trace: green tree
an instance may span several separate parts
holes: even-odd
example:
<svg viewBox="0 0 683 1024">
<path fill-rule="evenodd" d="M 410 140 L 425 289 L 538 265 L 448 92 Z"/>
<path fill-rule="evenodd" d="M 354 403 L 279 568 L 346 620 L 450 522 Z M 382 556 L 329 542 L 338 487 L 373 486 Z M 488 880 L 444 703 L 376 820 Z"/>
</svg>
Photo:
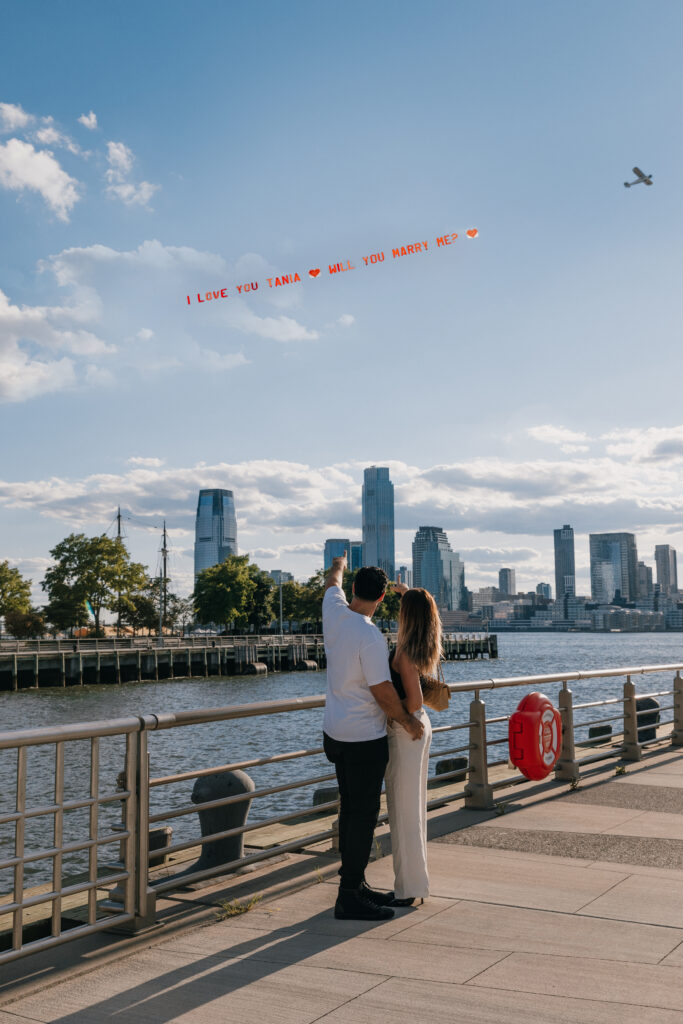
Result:
<svg viewBox="0 0 683 1024">
<path fill-rule="evenodd" d="M 147 628 L 148 636 L 158 625 L 159 614 L 157 601 L 149 590 L 140 591 L 129 596 L 121 608 L 121 623 L 132 627 L 134 634 Z"/>
<path fill-rule="evenodd" d="M 246 626 L 250 602 L 256 586 L 249 570 L 248 556 L 231 556 L 227 557 L 224 561 L 199 573 L 195 584 L 194 601 L 198 619 L 203 624 L 215 623 L 223 625 L 226 630 L 233 623 L 238 629 Z"/>
<path fill-rule="evenodd" d="M 274 586 L 272 578 L 255 564 L 251 563 L 248 567 L 249 574 L 254 584 L 254 589 L 248 603 L 247 613 L 247 621 L 250 627 L 257 633 L 261 632 L 262 628 L 270 625 L 274 617 Z"/>
<path fill-rule="evenodd" d="M 302 587 L 301 616 L 300 626 L 304 624 L 318 632 L 322 631 L 322 602 L 325 586 L 326 571 L 320 568 Z"/>
<path fill-rule="evenodd" d="M 24 579 L 18 570 L 10 567 L 8 561 L 0 561 L 0 616 L 6 616 L 12 612 L 28 613 L 30 606 L 30 581 Z"/>
<path fill-rule="evenodd" d="M 132 562 L 121 538 L 112 539 L 104 535 L 89 538 L 82 534 L 71 534 L 50 551 L 54 564 L 47 570 L 42 586 L 48 595 L 48 616 L 54 624 L 63 629 L 82 624 L 86 601 L 91 605 L 95 622 L 95 633 L 99 634 L 103 609 L 117 610 L 120 604 L 144 588 L 147 577 L 144 566 Z"/>
<path fill-rule="evenodd" d="M 304 589 L 301 584 L 294 581 L 287 581 L 282 584 L 282 608 L 283 620 L 288 621 L 288 630 L 291 635 L 292 629 L 292 624 L 294 620 L 301 622 L 304 616 L 303 609 L 303 601 Z M 279 587 L 274 597 L 276 605 L 276 616 L 279 621 Z"/>
<path fill-rule="evenodd" d="M 17 639 L 29 639 L 42 637 L 46 631 L 46 623 L 42 614 L 36 608 L 30 608 L 25 611 L 15 609 L 7 612 L 5 616 L 5 624 L 7 632 Z"/>
</svg>

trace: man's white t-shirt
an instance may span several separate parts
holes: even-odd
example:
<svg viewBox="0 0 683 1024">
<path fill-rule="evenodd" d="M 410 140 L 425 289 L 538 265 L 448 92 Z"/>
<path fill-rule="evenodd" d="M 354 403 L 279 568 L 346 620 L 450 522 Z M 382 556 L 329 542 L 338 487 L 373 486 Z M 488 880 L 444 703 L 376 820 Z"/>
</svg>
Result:
<svg viewBox="0 0 683 1024">
<path fill-rule="evenodd" d="M 368 617 L 351 610 L 340 587 L 330 587 L 325 593 L 323 601 L 323 629 L 327 663 L 327 693 L 323 724 L 324 732 L 337 741 L 356 742 L 378 739 L 386 734 L 386 717 L 371 693 L 370 687 L 391 679 L 386 641 L 379 630 Z"/>
</svg>

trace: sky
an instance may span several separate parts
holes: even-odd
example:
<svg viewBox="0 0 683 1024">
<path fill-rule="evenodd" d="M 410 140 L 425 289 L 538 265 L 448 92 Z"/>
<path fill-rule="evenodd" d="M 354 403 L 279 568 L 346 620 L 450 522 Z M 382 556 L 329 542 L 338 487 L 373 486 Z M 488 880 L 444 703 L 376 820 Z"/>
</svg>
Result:
<svg viewBox="0 0 683 1024">
<path fill-rule="evenodd" d="M 652 566 L 658 542 L 683 548 L 683 413 L 680 408 L 683 135 L 681 131 L 683 8 L 677 0 L 548 3 L 544 0 L 344 3 L 118 2 L 3 0 L 0 51 L 0 555 L 33 580 L 36 601 L 51 549 L 70 532 L 111 533 L 119 505 L 131 554 L 157 572 L 161 523 L 169 526 L 172 583 L 180 594 L 192 588 L 194 519 L 199 488 L 226 487 L 236 495 L 239 549 L 267 570 L 281 567 L 304 579 L 320 566 L 325 537 L 360 538 L 361 471 L 370 464 L 389 466 L 396 491 L 396 562 L 410 565 L 412 539 L 419 525 L 441 526 L 463 559 L 469 588 L 495 584 L 500 566 L 515 567 L 519 590 L 553 579 L 552 530 L 568 522 L 576 529 L 577 591 L 588 593 L 588 532 L 634 531 L 640 558 Z M 654 187 L 623 188 L 635 165 L 654 175 Z"/>
</svg>

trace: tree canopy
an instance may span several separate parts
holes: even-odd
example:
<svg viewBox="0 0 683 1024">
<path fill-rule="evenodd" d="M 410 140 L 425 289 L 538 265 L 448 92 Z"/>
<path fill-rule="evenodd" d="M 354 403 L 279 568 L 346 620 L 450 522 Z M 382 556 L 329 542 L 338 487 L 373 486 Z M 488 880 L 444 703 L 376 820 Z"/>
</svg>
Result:
<svg viewBox="0 0 683 1024">
<path fill-rule="evenodd" d="M 28 613 L 30 606 L 30 581 L 24 579 L 18 569 L 9 567 L 9 561 L 0 561 L 0 615 L 5 616 L 13 612 Z"/>
</svg>

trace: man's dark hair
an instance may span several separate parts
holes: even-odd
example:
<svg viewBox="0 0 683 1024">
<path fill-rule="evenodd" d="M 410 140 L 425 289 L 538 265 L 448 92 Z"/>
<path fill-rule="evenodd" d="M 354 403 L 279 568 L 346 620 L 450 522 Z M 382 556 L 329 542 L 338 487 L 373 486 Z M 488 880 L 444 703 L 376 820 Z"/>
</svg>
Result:
<svg viewBox="0 0 683 1024">
<path fill-rule="evenodd" d="M 369 601 L 377 601 L 386 589 L 389 580 L 387 575 L 381 568 L 374 566 L 369 567 L 363 567 L 358 570 L 354 578 L 354 592 L 356 597 Z"/>
</svg>

